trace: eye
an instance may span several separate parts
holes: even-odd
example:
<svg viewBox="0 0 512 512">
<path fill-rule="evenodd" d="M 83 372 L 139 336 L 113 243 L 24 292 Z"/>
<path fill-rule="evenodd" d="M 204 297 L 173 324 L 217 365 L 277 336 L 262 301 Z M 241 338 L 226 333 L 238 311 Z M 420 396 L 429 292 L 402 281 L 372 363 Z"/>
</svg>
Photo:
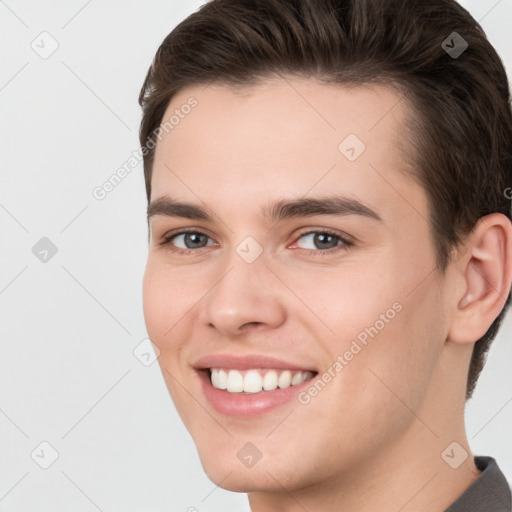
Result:
<svg viewBox="0 0 512 512">
<path fill-rule="evenodd" d="M 167 245 L 171 246 L 171 249 L 179 254 L 189 254 L 196 249 L 200 249 L 207 246 L 209 237 L 205 234 L 197 231 L 184 231 L 166 236 L 160 244 L 163 245 Z M 182 245 L 182 247 L 176 247 L 177 243 Z M 212 246 L 216 244 L 208 244 Z"/>
<path fill-rule="evenodd" d="M 301 234 L 297 240 L 304 240 L 306 241 L 300 249 L 306 250 L 315 254 L 325 254 L 325 253 L 347 248 L 353 245 L 351 241 L 337 233 L 326 230 L 312 230 L 305 233 Z"/>
</svg>

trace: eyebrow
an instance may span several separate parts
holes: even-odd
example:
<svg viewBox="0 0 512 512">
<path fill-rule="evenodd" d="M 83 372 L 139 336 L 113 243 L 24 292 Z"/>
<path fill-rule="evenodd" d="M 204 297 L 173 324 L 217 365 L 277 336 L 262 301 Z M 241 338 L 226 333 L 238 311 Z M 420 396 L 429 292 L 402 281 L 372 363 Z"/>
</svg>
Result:
<svg viewBox="0 0 512 512">
<path fill-rule="evenodd" d="M 261 210 L 263 219 L 271 224 L 285 219 L 323 215 L 341 216 L 358 215 L 378 221 L 383 221 L 379 214 L 360 201 L 352 198 L 341 196 L 326 196 L 283 200 L 267 203 Z M 211 209 L 190 203 L 178 201 L 168 196 L 164 196 L 150 203 L 147 209 L 147 216 L 148 222 L 151 217 L 159 215 L 205 221 L 210 223 L 214 222 L 215 215 Z"/>
</svg>

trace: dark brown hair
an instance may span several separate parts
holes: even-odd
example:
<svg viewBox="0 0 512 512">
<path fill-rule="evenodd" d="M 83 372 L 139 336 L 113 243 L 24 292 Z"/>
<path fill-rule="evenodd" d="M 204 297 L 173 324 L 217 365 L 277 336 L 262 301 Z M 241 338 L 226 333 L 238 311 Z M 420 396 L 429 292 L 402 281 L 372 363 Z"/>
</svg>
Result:
<svg viewBox="0 0 512 512">
<path fill-rule="evenodd" d="M 157 52 L 144 82 L 139 99 L 143 112 L 140 130 L 140 145 L 147 148 L 173 96 L 185 87 L 216 82 L 240 87 L 253 85 L 280 75 L 299 75 L 332 84 L 389 84 L 401 93 L 414 113 L 409 120 L 411 145 L 415 149 L 409 156 L 429 200 L 430 220 L 436 246 L 439 271 L 444 272 L 455 250 L 482 216 L 496 212 L 511 217 L 510 202 L 505 192 L 512 184 L 512 114 L 507 76 L 502 62 L 477 21 L 454 0 L 212 0 L 181 22 L 164 40 Z M 510 292 L 505 306 L 484 336 L 475 343 L 467 381 L 466 399 L 471 397 L 491 342 L 496 334 L 510 300 Z M 154 146 L 144 153 L 144 170 L 148 202 L 151 196 L 151 180 L 154 151 Z M 467 48 L 459 56 L 449 49 L 460 48 L 460 41 L 467 43 Z"/>
</svg>

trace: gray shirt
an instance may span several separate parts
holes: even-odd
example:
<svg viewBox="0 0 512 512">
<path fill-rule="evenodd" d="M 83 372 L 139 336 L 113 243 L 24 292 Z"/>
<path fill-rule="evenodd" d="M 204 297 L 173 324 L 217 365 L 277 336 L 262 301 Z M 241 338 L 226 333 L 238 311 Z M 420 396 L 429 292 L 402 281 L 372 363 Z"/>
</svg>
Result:
<svg viewBox="0 0 512 512">
<path fill-rule="evenodd" d="M 478 456 L 474 458 L 475 464 L 481 472 L 479 476 L 470 486 L 445 512 L 511 512 L 512 508 L 512 498 L 510 488 L 502 472 L 494 459 L 486 456 Z"/>
</svg>

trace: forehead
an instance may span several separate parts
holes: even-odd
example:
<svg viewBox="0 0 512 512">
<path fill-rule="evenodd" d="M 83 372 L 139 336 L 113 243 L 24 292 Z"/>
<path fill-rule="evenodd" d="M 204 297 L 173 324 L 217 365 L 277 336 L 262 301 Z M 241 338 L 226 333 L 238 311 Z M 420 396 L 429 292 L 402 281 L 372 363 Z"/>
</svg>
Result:
<svg viewBox="0 0 512 512">
<path fill-rule="evenodd" d="M 238 199 L 242 205 L 261 197 L 276 196 L 302 196 L 310 191 L 330 192 L 334 189 L 367 200 L 396 201 L 401 189 L 407 195 L 414 183 L 410 176 L 412 172 L 404 157 L 406 121 L 410 114 L 401 94 L 394 89 L 381 86 L 348 86 L 325 84 L 302 78 L 275 79 L 249 88 L 236 89 L 220 84 L 196 86 L 184 89 L 174 96 L 163 117 L 162 124 L 173 115 L 180 118 L 157 144 L 152 179 L 152 199 L 168 193 L 189 199 L 212 198 L 212 190 L 220 202 L 227 200 L 234 202 Z M 184 108 L 193 98 L 194 108 Z"/>
</svg>

